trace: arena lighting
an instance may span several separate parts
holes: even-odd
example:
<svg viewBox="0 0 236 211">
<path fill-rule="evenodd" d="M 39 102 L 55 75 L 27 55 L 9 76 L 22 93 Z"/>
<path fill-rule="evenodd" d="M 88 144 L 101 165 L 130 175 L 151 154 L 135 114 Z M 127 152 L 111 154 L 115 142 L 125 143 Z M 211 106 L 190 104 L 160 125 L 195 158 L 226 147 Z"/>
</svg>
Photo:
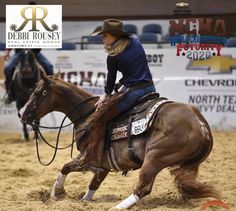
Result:
<svg viewBox="0 0 236 211">
<path fill-rule="evenodd" d="M 176 2 L 176 7 L 179 8 L 186 8 L 187 7 L 188 8 L 189 7 L 189 3 L 185 2 L 178 2 L 177 4 Z"/>
</svg>

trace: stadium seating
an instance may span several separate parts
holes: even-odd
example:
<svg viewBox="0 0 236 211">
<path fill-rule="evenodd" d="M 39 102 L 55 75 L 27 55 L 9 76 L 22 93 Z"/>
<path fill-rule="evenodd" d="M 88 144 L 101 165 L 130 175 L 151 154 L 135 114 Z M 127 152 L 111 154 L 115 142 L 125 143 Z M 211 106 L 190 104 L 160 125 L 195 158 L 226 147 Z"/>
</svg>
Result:
<svg viewBox="0 0 236 211">
<path fill-rule="evenodd" d="M 71 42 L 62 42 L 62 48 L 56 49 L 59 50 L 76 50 L 76 44 Z"/>
<path fill-rule="evenodd" d="M 136 37 L 138 33 L 137 26 L 133 24 L 124 24 L 123 26 L 124 30 L 133 35 L 136 35 Z"/>
<path fill-rule="evenodd" d="M 161 25 L 157 24 L 147 24 L 143 26 L 143 28 L 142 32 L 145 33 L 149 33 L 162 34 L 162 29 Z"/>
<path fill-rule="evenodd" d="M 138 36 L 138 37 L 142 43 L 156 43 L 158 40 L 158 38 L 156 34 L 152 33 L 143 33 Z"/>
<path fill-rule="evenodd" d="M 138 37 L 141 42 L 142 43 L 144 48 L 146 47 L 147 48 L 158 48 L 158 43 L 157 45 L 158 38 L 156 34 L 152 33 L 143 33 L 138 36 Z"/>
<path fill-rule="evenodd" d="M 81 45 L 82 49 L 102 49 L 103 47 L 102 36 L 83 36 L 81 40 Z"/>
<path fill-rule="evenodd" d="M 153 33 L 157 35 L 160 41 L 161 39 L 162 41 L 162 35 L 163 37 L 162 30 L 162 26 L 158 24 L 152 23 L 154 24 L 147 24 L 143 26 L 142 33 Z"/>
<path fill-rule="evenodd" d="M 93 44 L 102 44 L 103 42 L 102 41 L 102 37 L 100 36 L 88 36 L 87 38 L 87 42 Z"/>
<path fill-rule="evenodd" d="M 4 51 L 6 47 L 6 44 L 2 42 L 0 42 L 0 51 Z"/>
<path fill-rule="evenodd" d="M 236 47 L 236 37 L 232 37 L 228 39 L 225 45 L 225 47 Z"/>
</svg>

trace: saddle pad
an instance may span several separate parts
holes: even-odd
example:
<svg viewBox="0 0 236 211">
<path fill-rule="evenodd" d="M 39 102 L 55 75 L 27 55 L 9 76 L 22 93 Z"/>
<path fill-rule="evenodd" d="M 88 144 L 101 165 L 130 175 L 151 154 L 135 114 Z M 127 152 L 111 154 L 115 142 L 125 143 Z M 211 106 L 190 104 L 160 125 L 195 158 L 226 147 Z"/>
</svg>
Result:
<svg viewBox="0 0 236 211">
<path fill-rule="evenodd" d="M 141 104 L 142 105 L 138 105 L 129 111 L 125 113 L 121 117 L 117 118 L 109 124 L 109 128 L 110 140 L 116 140 L 124 138 L 128 137 L 127 136 L 128 122 L 130 117 L 132 116 L 131 129 L 131 136 L 139 135 L 140 134 L 148 130 L 151 126 L 156 113 L 157 113 L 162 105 L 166 103 L 171 101 L 165 98 L 159 98 L 157 99 L 153 99 Z"/>
</svg>

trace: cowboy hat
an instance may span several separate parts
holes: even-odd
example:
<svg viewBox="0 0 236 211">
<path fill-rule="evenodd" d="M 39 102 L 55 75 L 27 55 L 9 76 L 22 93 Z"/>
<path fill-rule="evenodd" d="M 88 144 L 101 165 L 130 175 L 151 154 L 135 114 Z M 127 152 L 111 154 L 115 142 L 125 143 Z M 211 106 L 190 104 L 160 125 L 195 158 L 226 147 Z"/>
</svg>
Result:
<svg viewBox="0 0 236 211">
<path fill-rule="evenodd" d="M 102 28 L 102 26 L 100 25 L 98 26 L 97 26 L 91 34 L 91 36 L 96 36 L 101 32 Z"/>
<path fill-rule="evenodd" d="M 94 36 L 105 34 L 117 35 L 130 36 L 131 34 L 127 32 L 123 29 L 123 24 L 120 20 L 114 19 L 106 19 L 108 20 L 104 20 L 103 25 L 99 27 L 99 26 L 93 31 L 91 35 Z"/>
</svg>

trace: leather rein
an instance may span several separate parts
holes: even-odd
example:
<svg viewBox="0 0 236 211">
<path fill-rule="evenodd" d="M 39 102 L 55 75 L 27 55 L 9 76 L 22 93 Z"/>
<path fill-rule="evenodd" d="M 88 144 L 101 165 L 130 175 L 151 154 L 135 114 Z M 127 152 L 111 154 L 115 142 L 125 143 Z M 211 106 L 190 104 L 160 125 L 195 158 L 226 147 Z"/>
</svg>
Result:
<svg viewBox="0 0 236 211">
<path fill-rule="evenodd" d="M 61 131 L 62 129 L 67 127 L 74 123 L 78 124 L 82 122 L 85 119 L 91 114 L 95 111 L 95 108 L 90 111 L 86 113 L 81 117 L 73 122 L 70 123 L 66 125 L 63 125 L 65 121 L 71 112 L 88 102 L 94 99 L 99 98 L 99 96 L 95 96 L 86 99 L 76 105 L 66 114 L 61 123 L 60 126 L 55 127 L 41 126 L 34 123 L 31 124 L 33 130 L 38 133 L 43 141 L 50 147 L 54 149 L 54 153 L 51 160 L 47 163 L 43 163 L 40 157 L 38 142 L 39 141 L 37 135 L 35 140 L 36 144 L 36 149 L 38 161 L 39 161 L 41 165 L 46 166 L 50 165 L 54 160 L 56 156 L 57 152 L 57 150 L 67 149 L 67 148 L 71 147 L 71 157 L 72 159 L 73 149 L 73 145 L 76 141 L 74 138 L 74 129 L 73 127 L 72 143 L 67 146 L 63 147 L 59 147 L 59 143 Z M 40 128 L 49 129 L 59 129 L 59 130 L 57 134 L 56 145 L 54 146 L 47 141 L 42 134 L 40 130 Z M 35 101 L 33 108 L 31 109 L 32 111 L 38 108 L 36 107 L 42 102 L 43 98 L 47 93 L 47 88 L 51 86 L 52 86 L 52 80 L 44 90 L 43 90 L 42 94 L 39 99 L 40 100 Z M 79 132 L 86 130 L 87 129 L 81 129 Z"/>
</svg>

